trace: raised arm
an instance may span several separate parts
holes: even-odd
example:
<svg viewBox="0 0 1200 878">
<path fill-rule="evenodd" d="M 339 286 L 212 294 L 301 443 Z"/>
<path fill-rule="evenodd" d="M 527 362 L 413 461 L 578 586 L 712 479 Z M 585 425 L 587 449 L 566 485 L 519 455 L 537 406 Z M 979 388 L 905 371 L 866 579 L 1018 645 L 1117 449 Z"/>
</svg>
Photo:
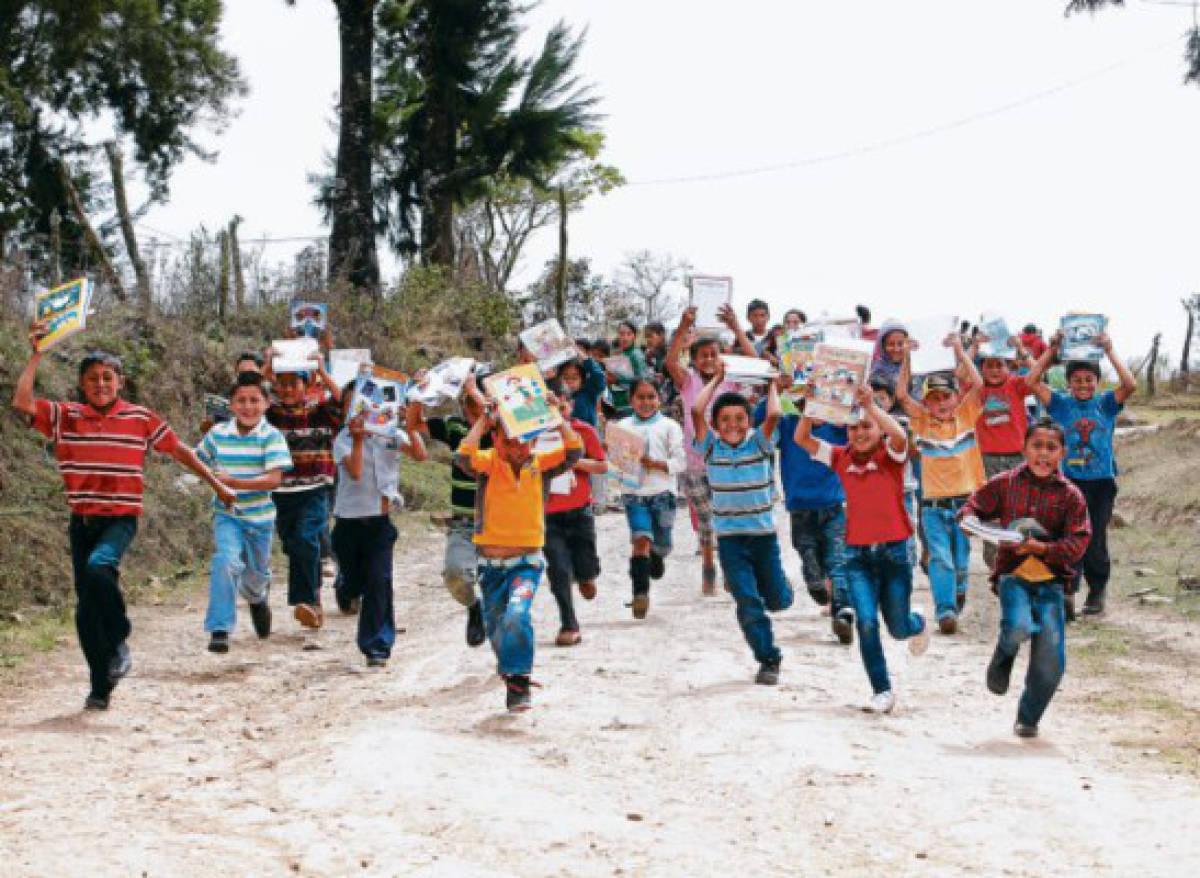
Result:
<svg viewBox="0 0 1200 878">
<path fill-rule="evenodd" d="M 665 367 L 670 377 L 677 389 L 682 390 L 687 383 L 688 369 L 682 364 L 681 359 L 689 331 L 694 324 L 697 310 L 695 306 L 691 306 L 684 311 L 674 333 L 666 356 Z"/>
<path fill-rule="evenodd" d="M 812 435 L 812 427 L 813 423 L 811 418 L 806 414 L 800 418 L 793 436 L 794 442 L 808 453 L 811 457 L 815 455 L 819 446 L 819 440 Z"/>
<path fill-rule="evenodd" d="M 959 369 L 962 373 L 964 383 L 970 385 L 963 390 L 960 403 L 976 398 L 980 395 L 983 383 L 973 358 L 968 356 L 963 346 L 961 336 L 956 332 L 950 334 L 944 343 L 953 348 Z M 972 347 L 976 347 L 973 342 Z"/>
<path fill-rule="evenodd" d="M 1052 391 L 1048 384 L 1043 381 L 1043 377 L 1058 353 L 1062 338 L 1061 330 L 1054 334 L 1041 356 L 1035 361 L 1025 379 L 1027 387 L 1035 395 L 1042 406 L 1048 405 L 1051 399 Z"/>
<path fill-rule="evenodd" d="M 707 413 L 710 404 L 724 378 L 725 372 L 724 361 L 718 359 L 717 367 L 712 378 L 701 390 L 692 408 L 694 437 L 697 442 L 706 438 L 709 431 L 709 426 Z"/>
<path fill-rule="evenodd" d="M 916 343 L 911 339 L 907 339 L 905 351 L 899 375 L 896 384 L 896 397 L 902 408 L 910 418 L 919 416 L 922 408 L 918 402 L 912 398 L 909 389 L 912 381 L 911 358 L 911 352 Z"/>
<path fill-rule="evenodd" d="M 36 398 L 34 392 L 34 383 L 37 368 L 42 358 L 42 353 L 38 348 L 39 343 L 46 333 L 46 327 L 44 323 L 34 323 L 30 328 L 28 337 L 32 353 L 30 359 L 19 376 L 16 385 L 12 404 L 14 409 L 30 417 L 36 415 Z"/>
<path fill-rule="evenodd" d="M 742 328 L 735 312 L 731 305 L 727 304 L 721 307 L 718 313 L 719 317 L 734 334 L 738 348 L 745 356 L 757 358 L 758 353 Z"/>
<path fill-rule="evenodd" d="M 768 382 L 765 416 L 760 428 L 763 436 L 769 439 L 775 431 L 781 416 L 781 407 L 778 384 L 775 380 Z"/>
<path fill-rule="evenodd" d="M 876 404 L 871 388 L 867 385 L 861 385 L 857 391 L 857 400 L 864 416 L 869 417 L 875 422 L 884 436 L 890 452 L 895 456 L 904 454 L 907 449 L 907 437 L 903 428 L 897 421 Z"/>
<path fill-rule="evenodd" d="M 1113 391 L 1118 402 L 1123 404 L 1137 391 L 1137 380 L 1128 367 L 1116 354 L 1110 337 L 1106 333 L 1100 335 L 1097 341 L 1103 349 L 1118 376 L 1119 386 Z"/>
</svg>

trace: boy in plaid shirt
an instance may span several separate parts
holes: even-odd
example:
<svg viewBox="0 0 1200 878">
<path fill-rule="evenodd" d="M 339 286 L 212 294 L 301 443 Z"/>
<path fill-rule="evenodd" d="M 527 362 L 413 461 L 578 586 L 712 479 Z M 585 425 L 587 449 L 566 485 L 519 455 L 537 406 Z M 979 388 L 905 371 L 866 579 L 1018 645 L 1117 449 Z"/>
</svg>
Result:
<svg viewBox="0 0 1200 878">
<path fill-rule="evenodd" d="M 1026 433 L 1023 450 L 1024 463 L 994 477 L 972 494 L 960 511 L 959 519 L 972 516 L 1029 534 L 1020 544 L 999 547 L 992 579 L 1001 603 L 1001 630 L 995 652 L 987 670 L 988 690 L 1000 696 L 1007 691 L 1012 668 L 1022 641 L 1030 640 L 1030 659 L 1014 731 L 1020 737 L 1036 737 L 1039 721 L 1055 692 L 1065 670 L 1064 585 L 1070 581 L 1092 535 L 1083 493 L 1059 471 L 1066 449 L 1064 429 L 1049 418 L 1035 422 Z"/>
</svg>

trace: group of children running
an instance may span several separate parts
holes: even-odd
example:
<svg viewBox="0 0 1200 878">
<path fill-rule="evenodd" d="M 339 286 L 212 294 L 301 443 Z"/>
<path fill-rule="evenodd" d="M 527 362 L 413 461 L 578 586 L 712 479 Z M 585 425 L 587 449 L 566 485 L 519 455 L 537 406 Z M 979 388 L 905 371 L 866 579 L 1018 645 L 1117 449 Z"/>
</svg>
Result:
<svg viewBox="0 0 1200 878">
<path fill-rule="evenodd" d="M 1044 344 L 1033 329 L 1009 340 L 1009 356 L 978 356 L 984 336 L 949 335 L 958 367 L 913 380 L 909 333 L 900 322 L 871 328 L 869 312 L 860 307 L 861 335 L 877 342 L 869 382 L 857 388 L 858 420 L 844 427 L 813 421 L 789 375 L 749 388 L 727 378 L 723 353 L 775 359 L 779 333 L 803 325 L 803 312 L 789 310 L 783 327 L 770 327 L 767 304 L 755 299 L 748 308 L 748 332 L 729 306 L 720 312 L 726 339 L 694 333 L 695 309 L 686 310 L 669 341 L 661 324 L 647 327 L 645 351 L 637 346 L 638 327 L 622 323 L 614 350 L 630 362 L 618 374 L 602 365 L 614 347 L 580 341 L 579 356 L 546 374 L 550 402 L 562 413 L 562 426 L 529 442 L 509 438 L 474 375 L 465 384 L 456 414 L 432 417 L 418 401 L 407 404 L 402 439 L 384 439 L 345 414 L 353 387 L 337 387 L 318 354 L 310 371 L 273 373 L 270 358 L 248 353 L 237 360 L 228 421 L 209 426 L 193 451 L 152 411 L 122 400 L 123 364 L 109 353 L 89 353 L 79 363 L 80 402 L 50 402 L 33 393 L 44 326 L 31 327 L 32 357 L 18 380 L 13 406 L 52 441 L 68 498 L 78 635 L 90 670 L 89 709 L 107 709 L 112 690 L 130 670 L 129 625 L 119 585 L 119 566 L 142 512 L 144 458 L 151 449 L 170 455 L 212 486 L 214 545 L 205 627 L 213 653 L 228 652 L 240 595 L 259 639 L 270 637 L 271 536 L 277 534 L 288 561 L 287 602 L 309 648 L 320 648 L 323 541 L 330 540 L 338 568 L 333 592 L 340 611 L 358 615 L 357 645 L 372 668 L 386 665 L 395 641 L 391 555 L 398 535 L 389 514 L 400 505 L 399 454 L 422 462 L 434 440 L 451 449 L 451 491 L 443 573 L 447 590 L 467 610 L 467 644 L 492 643 L 510 711 L 530 708 L 535 638 L 530 609 L 544 571 L 561 614 L 556 645 L 570 648 L 583 640 L 572 597 L 596 598 L 600 567 L 594 518 L 611 481 L 602 434 L 613 423 L 645 440 L 639 473 L 617 479 L 629 532 L 630 609 L 637 620 L 650 612 L 651 583 L 664 576 L 679 495 L 685 500 L 699 544 L 701 595 L 717 595 L 718 567 L 764 686 L 778 682 L 782 659 L 770 618 L 795 600 L 777 538 L 776 501 L 781 488 L 806 591 L 830 613 L 832 630 L 843 644 L 857 637 L 876 712 L 889 713 L 895 704 L 880 634 L 880 621 L 917 656 L 928 649 L 932 627 L 953 636 L 967 598 L 970 545 L 959 523 L 967 516 L 1022 531 L 1024 541 L 984 549 L 1001 612 L 1000 636 L 985 678 L 990 691 L 1004 694 L 1020 644 L 1030 642 L 1030 661 L 1014 731 L 1032 737 L 1065 669 L 1064 629 L 1081 576 L 1089 586 L 1083 613 L 1102 613 L 1110 567 L 1105 536 L 1117 488 L 1112 443 L 1116 417 L 1137 384 L 1104 335 L 1096 340 L 1117 373 L 1118 387 L 1102 391 L 1096 361 L 1063 363 L 1066 390 L 1053 390 L 1042 380 L 1058 359 L 1059 336 Z M 913 570 L 919 564 L 929 574 L 934 616 L 929 620 L 912 608 Z"/>
</svg>

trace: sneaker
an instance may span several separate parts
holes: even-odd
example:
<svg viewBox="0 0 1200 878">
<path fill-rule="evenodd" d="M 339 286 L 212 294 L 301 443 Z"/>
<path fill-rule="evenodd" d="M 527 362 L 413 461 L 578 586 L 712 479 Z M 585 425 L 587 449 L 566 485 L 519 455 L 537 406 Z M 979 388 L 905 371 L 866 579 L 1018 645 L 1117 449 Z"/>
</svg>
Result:
<svg viewBox="0 0 1200 878">
<path fill-rule="evenodd" d="M 755 683 L 761 685 L 777 685 L 779 678 L 780 664 L 780 660 L 761 662 L 755 679 Z"/>
<path fill-rule="evenodd" d="M 346 596 L 342 589 L 335 589 L 335 600 L 340 611 L 345 615 L 355 615 L 359 612 L 360 604 L 359 598 Z"/>
<path fill-rule="evenodd" d="M 122 641 L 116 648 L 113 656 L 110 660 L 108 668 L 108 678 L 110 685 L 115 685 L 125 676 L 129 673 L 132 667 L 131 654 L 127 642 Z"/>
<path fill-rule="evenodd" d="M 650 578 L 656 580 L 661 579 L 665 572 L 665 562 L 663 556 L 655 552 L 651 552 L 649 556 L 650 560 L 649 571 Z"/>
<path fill-rule="evenodd" d="M 581 643 L 581 635 L 578 630 L 566 629 L 564 628 L 559 631 L 555 641 L 555 645 L 561 647 L 568 647 L 575 646 Z"/>
<path fill-rule="evenodd" d="M 888 690 L 877 694 L 872 697 L 869 707 L 869 711 L 873 713 L 889 714 L 893 711 L 895 704 L 895 697 L 892 691 Z"/>
<path fill-rule="evenodd" d="M 268 638 L 271 632 L 272 616 L 272 612 L 266 599 L 258 603 L 250 603 L 249 608 L 254 630 L 259 639 L 264 639 Z"/>
<path fill-rule="evenodd" d="M 1002 654 L 998 648 L 994 653 L 986 671 L 986 684 L 989 691 L 997 695 L 1003 695 L 1008 691 L 1012 671 L 1016 656 Z"/>
<path fill-rule="evenodd" d="M 368 668 L 385 668 L 388 662 L 388 657 L 384 656 L 372 655 L 366 657 L 366 664 Z"/>
<path fill-rule="evenodd" d="M 916 656 L 922 656 L 928 649 L 931 638 L 931 633 L 928 623 L 920 613 L 914 613 L 914 615 L 921 619 L 922 628 L 917 634 L 912 635 L 908 640 L 908 648 L 911 655 Z"/>
<path fill-rule="evenodd" d="M 1038 736 L 1038 726 L 1034 724 L 1027 724 L 1018 720 L 1014 725 L 1014 732 L 1018 737 L 1025 738 L 1034 738 Z"/>
<path fill-rule="evenodd" d="M 466 641 L 469 647 L 477 647 L 485 641 L 486 634 L 480 602 L 477 600 L 468 610 L 468 618 L 466 628 Z"/>
<path fill-rule="evenodd" d="M 841 644 L 846 645 L 853 643 L 854 621 L 854 611 L 848 607 L 843 607 L 836 612 L 832 619 L 832 629 Z"/>
<path fill-rule="evenodd" d="M 1089 592 L 1085 600 L 1082 610 L 1082 614 L 1086 616 L 1094 616 L 1103 614 L 1105 609 L 1105 591 L 1092 589 Z"/>
<path fill-rule="evenodd" d="M 299 604 L 295 606 L 293 613 L 295 619 L 304 627 L 308 629 L 319 629 L 321 625 L 321 614 L 319 608 L 308 604 Z"/>
<path fill-rule="evenodd" d="M 716 579 L 717 573 L 715 565 L 703 566 L 702 573 L 702 595 L 707 596 L 715 596 L 717 592 L 716 587 Z"/>
<path fill-rule="evenodd" d="M 645 619 L 647 614 L 650 603 L 649 594 L 639 594 L 634 596 L 631 604 L 633 617 L 636 619 Z"/>
<path fill-rule="evenodd" d="M 823 584 L 807 585 L 806 587 L 810 596 L 815 603 L 822 606 L 827 605 L 830 601 L 830 593 L 827 587 Z"/>
<path fill-rule="evenodd" d="M 102 695 L 92 692 L 85 698 L 84 709 L 90 711 L 98 711 L 109 709 L 110 697 L 107 695 Z"/>
<path fill-rule="evenodd" d="M 588 581 L 586 582 L 581 582 L 577 585 L 581 596 L 586 600 L 590 601 L 595 599 L 597 592 L 596 582 Z"/>
<path fill-rule="evenodd" d="M 505 675 L 504 679 L 506 686 L 506 707 L 511 712 L 522 712 L 532 708 L 531 692 L 531 682 L 528 675 Z"/>
<path fill-rule="evenodd" d="M 952 635 L 956 633 L 958 628 L 958 618 L 956 613 L 948 613 L 938 619 L 939 631 L 944 635 Z"/>
<path fill-rule="evenodd" d="M 223 631 L 213 631 L 210 636 L 210 640 L 208 646 L 208 651 L 215 653 L 227 653 L 229 649 L 228 633 Z"/>
</svg>

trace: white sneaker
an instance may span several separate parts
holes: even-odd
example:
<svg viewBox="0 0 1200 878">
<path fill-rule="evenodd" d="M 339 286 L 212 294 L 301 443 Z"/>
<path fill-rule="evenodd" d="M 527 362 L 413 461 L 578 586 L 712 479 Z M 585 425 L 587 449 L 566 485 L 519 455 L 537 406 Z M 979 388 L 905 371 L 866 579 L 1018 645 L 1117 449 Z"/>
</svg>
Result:
<svg viewBox="0 0 1200 878">
<path fill-rule="evenodd" d="M 889 690 L 875 695 L 871 700 L 869 710 L 874 713 L 879 713 L 890 714 L 895 706 L 895 697 L 892 691 Z"/>
<path fill-rule="evenodd" d="M 908 639 L 908 648 L 911 655 L 916 656 L 921 656 L 927 651 L 930 644 L 931 634 L 928 622 L 924 618 L 921 613 L 913 613 L 922 619 L 922 631 Z"/>
</svg>

